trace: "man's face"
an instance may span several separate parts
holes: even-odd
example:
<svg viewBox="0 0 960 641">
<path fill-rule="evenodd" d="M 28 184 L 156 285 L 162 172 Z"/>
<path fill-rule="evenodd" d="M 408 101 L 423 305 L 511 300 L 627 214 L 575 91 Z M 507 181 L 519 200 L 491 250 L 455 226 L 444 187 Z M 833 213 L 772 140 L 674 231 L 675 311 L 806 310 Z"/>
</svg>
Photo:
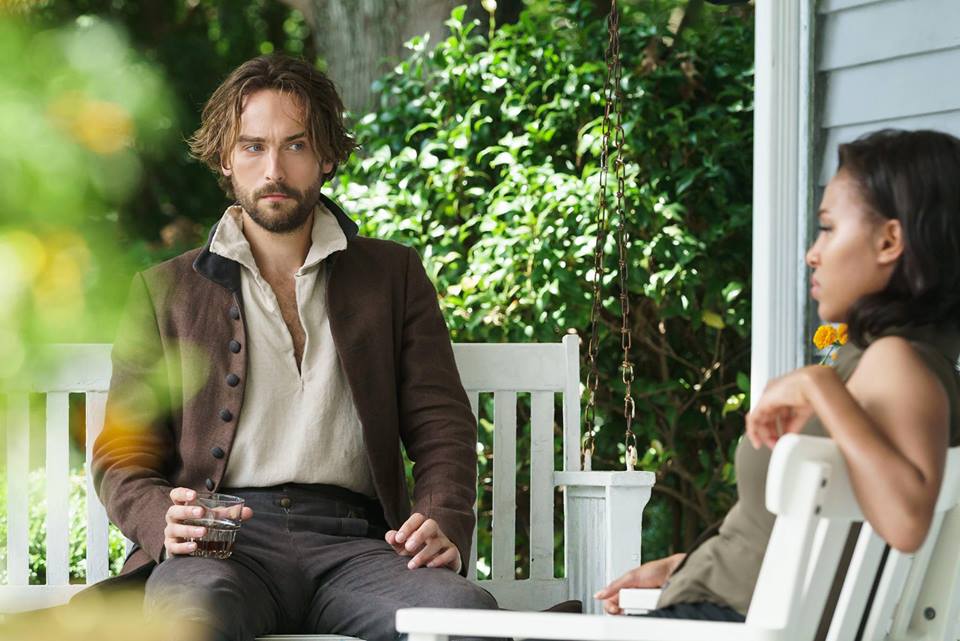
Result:
<svg viewBox="0 0 960 641">
<path fill-rule="evenodd" d="M 222 167 L 223 174 L 230 178 L 239 203 L 254 222 L 266 230 L 277 233 L 288 233 L 300 228 L 309 218 L 318 200 L 324 176 L 332 170 L 333 163 L 319 161 L 308 140 L 302 107 L 292 96 L 268 88 L 252 94 L 245 99 L 240 121 L 238 140 L 228 156 L 230 165 Z"/>
</svg>

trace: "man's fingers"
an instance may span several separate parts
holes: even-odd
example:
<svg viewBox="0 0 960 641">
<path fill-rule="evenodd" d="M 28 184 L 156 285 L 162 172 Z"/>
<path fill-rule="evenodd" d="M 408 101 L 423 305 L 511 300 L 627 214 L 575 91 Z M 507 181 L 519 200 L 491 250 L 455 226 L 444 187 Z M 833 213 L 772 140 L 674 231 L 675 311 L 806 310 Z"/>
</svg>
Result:
<svg viewBox="0 0 960 641">
<path fill-rule="evenodd" d="M 406 541 L 405 546 L 408 551 L 414 552 L 422 546 L 438 536 L 439 532 L 439 528 L 436 522 L 432 519 L 426 519 L 416 531 L 410 534 Z"/>
<path fill-rule="evenodd" d="M 250 519 L 254 514 L 253 510 L 248 507 L 243 507 L 241 513 L 241 521 L 246 521 Z"/>
<path fill-rule="evenodd" d="M 443 549 L 444 543 L 434 538 L 418 553 L 410 561 L 407 566 L 410 570 L 425 565 L 436 557 Z"/>
<path fill-rule="evenodd" d="M 201 538 L 206 532 L 207 528 L 174 523 L 170 523 L 165 529 L 165 534 L 168 539 L 178 539 Z"/>
<path fill-rule="evenodd" d="M 452 546 L 447 548 L 427 563 L 427 567 L 448 567 L 455 570 L 459 552 L 455 547 Z"/>
<path fill-rule="evenodd" d="M 397 533 L 397 541 L 402 543 L 422 525 L 426 519 L 426 517 L 419 513 L 413 513 L 408 519 L 400 528 Z"/>
<path fill-rule="evenodd" d="M 183 505 L 193 501 L 196 497 L 196 492 L 190 488 L 178 487 L 171 490 L 170 497 L 173 503 Z"/>
<path fill-rule="evenodd" d="M 168 524 L 173 523 L 177 523 L 186 519 L 202 517 L 204 509 L 202 508 L 194 506 L 180 505 L 174 505 L 167 509 L 166 517 L 166 521 Z"/>
<path fill-rule="evenodd" d="M 196 542 L 184 542 L 173 539 L 167 539 L 165 542 L 165 546 L 168 555 L 187 555 L 196 550 Z"/>
</svg>

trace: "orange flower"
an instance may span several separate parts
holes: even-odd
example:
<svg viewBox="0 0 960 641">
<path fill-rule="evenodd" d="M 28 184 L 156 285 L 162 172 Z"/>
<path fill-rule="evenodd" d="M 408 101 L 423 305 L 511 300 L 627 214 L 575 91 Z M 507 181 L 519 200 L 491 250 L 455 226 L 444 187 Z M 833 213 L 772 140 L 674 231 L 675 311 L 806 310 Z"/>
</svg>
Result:
<svg viewBox="0 0 960 641">
<path fill-rule="evenodd" d="M 838 337 L 837 332 L 832 325 L 822 325 L 818 327 L 813 338 L 813 342 L 817 348 L 822 350 L 831 345 L 836 341 Z"/>
<path fill-rule="evenodd" d="M 846 345 L 848 338 L 848 327 L 846 323 L 842 323 L 837 326 L 837 342 L 841 345 Z"/>
</svg>

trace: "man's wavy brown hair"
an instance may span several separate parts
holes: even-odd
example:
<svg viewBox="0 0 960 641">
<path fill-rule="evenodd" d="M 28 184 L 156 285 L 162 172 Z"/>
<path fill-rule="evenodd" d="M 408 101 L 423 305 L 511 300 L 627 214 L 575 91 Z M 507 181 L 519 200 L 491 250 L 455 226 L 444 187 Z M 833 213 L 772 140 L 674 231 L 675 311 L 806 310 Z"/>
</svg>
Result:
<svg viewBox="0 0 960 641">
<path fill-rule="evenodd" d="M 322 73 L 304 60 L 280 54 L 272 54 L 254 58 L 237 67 L 214 92 L 203 108 L 200 128 L 188 139 L 191 155 L 206 164 L 218 177 L 218 182 L 230 199 L 235 197 L 230 178 L 222 174 L 221 165 L 228 167 L 230 153 L 239 135 L 239 124 L 246 97 L 260 90 L 272 89 L 291 94 L 303 108 L 307 137 L 320 162 L 334 162 L 334 168 L 323 179 L 328 180 L 333 176 L 339 164 L 347 159 L 356 147 L 355 140 L 346 129 L 343 119 L 343 104 L 332 81 Z"/>
</svg>

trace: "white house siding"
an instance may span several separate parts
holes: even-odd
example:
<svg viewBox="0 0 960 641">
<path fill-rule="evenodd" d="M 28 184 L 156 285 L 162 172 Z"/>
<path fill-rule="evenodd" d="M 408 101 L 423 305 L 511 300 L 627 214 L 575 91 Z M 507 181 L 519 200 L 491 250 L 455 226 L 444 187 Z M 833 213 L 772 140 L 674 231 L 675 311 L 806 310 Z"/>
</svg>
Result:
<svg viewBox="0 0 960 641">
<path fill-rule="evenodd" d="M 908 129 L 928 128 L 942 130 L 960 136 L 960 0 L 821 0 L 817 6 L 815 61 L 816 75 L 814 79 L 817 95 L 813 129 L 817 138 L 815 164 L 816 188 L 825 185 L 835 171 L 837 146 L 869 131 L 890 127 Z"/>
</svg>

